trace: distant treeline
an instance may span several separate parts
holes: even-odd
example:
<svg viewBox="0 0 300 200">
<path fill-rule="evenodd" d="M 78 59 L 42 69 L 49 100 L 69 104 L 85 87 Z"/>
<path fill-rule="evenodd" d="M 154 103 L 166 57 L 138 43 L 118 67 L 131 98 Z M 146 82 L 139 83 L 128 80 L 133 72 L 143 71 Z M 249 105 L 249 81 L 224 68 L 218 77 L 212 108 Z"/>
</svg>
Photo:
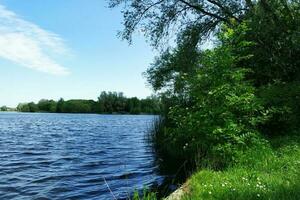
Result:
<svg viewBox="0 0 300 200">
<path fill-rule="evenodd" d="M 32 102 L 28 103 L 20 103 L 17 107 L 17 111 L 22 112 L 38 112 L 61 113 L 95 113 L 110 114 L 114 113 L 125 114 L 159 114 L 161 109 L 160 101 L 157 97 L 153 96 L 149 97 L 145 99 L 139 99 L 135 97 L 130 98 L 124 97 L 123 93 L 111 92 L 102 92 L 97 101 L 91 100 L 68 100 L 66 101 L 62 98 L 58 101 L 42 99 L 37 103 Z"/>
<path fill-rule="evenodd" d="M 2 106 L 1 108 L 0 106 L 0 111 L 4 112 L 9 111 L 16 111 L 14 110 L 16 109 L 12 108 L 6 106 Z"/>
</svg>

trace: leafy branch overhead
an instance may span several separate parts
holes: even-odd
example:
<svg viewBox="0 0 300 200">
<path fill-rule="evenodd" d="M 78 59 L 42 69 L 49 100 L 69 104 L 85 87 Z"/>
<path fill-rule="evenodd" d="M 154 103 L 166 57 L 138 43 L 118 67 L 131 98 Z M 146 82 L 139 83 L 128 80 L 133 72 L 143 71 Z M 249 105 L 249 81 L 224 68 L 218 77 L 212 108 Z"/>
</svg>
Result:
<svg viewBox="0 0 300 200">
<path fill-rule="evenodd" d="M 175 35 L 180 34 L 189 27 L 195 26 L 199 27 L 199 32 L 202 36 L 206 36 L 217 28 L 220 23 L 225 23 L 230 24 L 233 18 L 236 22 L 240 22 L 248 12 L 253 5 L 252 1 L 248 0 L 244 1 L 232 0 L 110 0 L 110 7 L 123 6 L 124 24 L 125 28 L 123 32 L 121 32 L 121 37 L 131 42 L 133 32 L 139 28 L 143 31 L 146 37 L 149 38 L 153 45 L 156 47 L 167 37 L 171 37 Z"/>
<path fill-rule="evenodd" d="M 298 69 L 298 62 L 291 62 L 295 56 L 296 58 L 299 51 L 299 45 L 297 45 L 299 40 L 299 0 L 274 0 L 270 1 L 266 0 L 253 1 L 249 0 L 110 0 L 110 7 L 123 6 L 122 11 L 124 15 L 124 29 L 120 34 L 122 38 L 130 42 L 135 31 L 141 30 L 154 47 L 164 51 L 155 60 L 151 65 L 145 74 L 153 89 L 157 91 L 171 87 L 175 93 L 184 92 L 185 86 L 183 77 L 192 75 L 198 66 L 197 62 L 201 53 L 200 45 L 204 43 L 206 39 L 217 38 L 223 26 L 234 28 L 244 23 L 249 27 L 241 36 L 237 37 L 233 43 L 238 44 L 243 40 L 254 44 L 252 47 L 244 48 L 243 53 L 245 57 L 253 55 L 252 59 L 244 62 L 240 62 L 241 68 L 246 66 L 252 69 L 255 77 L 255 84 L 259 85 L 267 83 L 276 79 L 282 80 L 295 79 Z M 171 39 L 176 39 L 175 43 L 167 43 Z M 235 49 L 236 54 L 242 49 L 239 47 Z M 216 46 L 220 43 L 217 39 Z"/>
</svg>

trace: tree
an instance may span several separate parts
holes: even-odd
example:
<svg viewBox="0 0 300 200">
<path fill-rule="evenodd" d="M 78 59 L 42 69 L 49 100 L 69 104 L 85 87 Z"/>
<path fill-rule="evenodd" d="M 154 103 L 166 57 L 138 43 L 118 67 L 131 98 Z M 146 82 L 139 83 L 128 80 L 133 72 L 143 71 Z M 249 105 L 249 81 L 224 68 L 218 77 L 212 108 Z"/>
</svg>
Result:
<svg viewBox="0 0 300 200">
<path fill-rule="evenodd" d="M 27 103 L 23 103 L 18 105 L 17 110 L 21 112 L 32 112 L 69 113 L 113 113 L 124 114 L 128 113 L 137 114 L 141 113 L 154 114 L 158 114 L 160 111 L 160 100 L 153 97 L 141 100 L 137 98 L 126 98 L 122 92 L 101 92 L 100 96 L 98 97 L 98 101 L 91 100 L 75 99 L 66 101 L 62 98 L 57 101 L 51 100 L 42 99 L 36 104 L 33 102 Z M 141 102 L 143 102 L 143 107 L 141 107 Z"/>
<path fill-rule="evenodd" d="M 254 5 L 254 1 L 248 0 L 243 1 L 231 0 L 226 1 L 222 0 L 130 0 L 110 0 L 110 7 L 124 6 L 122 11 L 124 16 L 124 29 L 120 34 L 121 37 L 131 42 L 134 31 L 141 30 L 150 41 L 153 46 L 157 48 L 162 48 L 163 52 L 160 56 L 156 58 L 145 74 L 149 83 L 150 83 L 155 91 L 164 90 L 168 89 L 171 94 L 174 93 L 184 99 L 185 97 L 185 90 L 186 84 L 183 77 L 189 76 L 195 73 L 197 58 L 200 52 L 199 47 L 206 39 L 215 35 L 221 24 L 233 25 L 233 22 L 240 23 L 247 15 Z M 176 37 L 176 48 L 165 48 L 167 41 Z"/>
<path fill-rule="evenodd" d="M 196 64 L 195 58 L 201 54 L 200 44 L 202 44 L 205 39 L 214 37 L 219 32 L 222 25 L 226 25 L 232 27 L 236 27 L 243 22 L 248 22 L 249 31 L 239 38 L 240 41 L 247 41 L 255 44 L 246 51 L 237 47 L 236 50 L 239 55 L 253 55 L 253 57 L 246 62 L 241 62 L 239 66 L 247 66 L 253 70 L 253 75 L 248 77 L 254 80 L 257 85 L 266 84 L 275 80 L 282 80 L 287 81 L 299 78 L 299 60 L 294 61 L 299 53 L 299 28 L 300 18 L 299 10 L 300 0 L 271 0 L 273 1 L 262 0 L 258 1 L 246 0 L 239 1 L 235 0 L 141 0 L 110 0 L 110 7 L 114 7 L 123 5 L 124 25 L 124 29 L 120 34 L 122 38 L 131 42 L 133 33 L 140 29 L 149 40 L 154 47 L 169 46 L 165 43 L 171 38 L 176 38 L 175 48 L 163 48 L 163 53 L 158 57 L 148 69 L 146 74 L 148 81 L 156 91 L 167 88 L 171 89 L 171 93 L 184 97 L 185 86 L 184 77 L 189 76 L 195 72 Z M 235 44 L 240 44 L 236 40 Z"/>
<path fill-rule="evenodd" d="M 160 106 L 160 102 L 158 98 L 154 96 L 150 96 L 152 97 L 149 97 L 145 99 L 141 99 L 140 102 L 141 109 L 141 113 L 158 114 L 160 114 L 160 110 L 161 110 Z"/>
<path fill-rule="evenodd" d="M 63 107 L 63 112 L 68 113 L 91 113 L 92 111 L 92 107 L 95 102 L 91 100 L 67 100 L 69 101 L 65 101 Z"/>
<path fill-rule="evenodd" d="M 41 99 L 38 103 L 37 105 L 40 111 L 45 112 L 56 112 L 56 102 L 53 100 Z"/>
<path fill-rule="evenodd" d="M 61 97 L 57 103 L 56 112 L 59 113 L 63 113 L 64 111 L 64 99 L 62 98 Z"/>
<path fill-rule="evenodd" d="M 119 93 L 115 92 L 104 92 L 106 91 L 102 92 L 98 98 L 98 102 L 100 110 L 105 113 L 112 113 L 114 112 L 121 113 L 125 112 L 126 108 L 126 97 L 120 91 Z"/>
<path fill-rule="evenodd" d="M 201 36 L 207 36 L 218 27 L 219 23 L 226 23 L 230 24 L 232 19 L 240 22 L 252 7 L 255 1 L 247 0 L 243 1 L 231 0 L 183 0 L 110 0 L 110 7 L 114 8 L 123 4 L 124 27 L 125 26 L 124 30 L 121 34 L 121 37 L 131 42 L 133 32 L 139 28 L 143 31 L 145 36 L 149 38 L 154 46 L 158 46 L 160 42 L 167 37 L 172 36 L 172 31 L 174 31 L 174 27 L 176 27 L 175 32 L 175 36 L 181 35 L 186 30 L 192 27 L 197 27 L 197 30 Z"/>
<path fill-rule="evenodd" d="M 128 101 L 128 105 L 129 113 L 132 114 L 140 114 L 141 110 L 141 107 L 139 99 L 135 97 L 131 98 L 129 98 Z"/>
<path fill-rule="evenodd" d="M 99 105 L 102 110 L 103 108 L 103 112 L 106 113 L 113 113 L 114 111 L 113 107 L 115 94 L 111 92 L 106 93 L 108 92 L 103 91 L 98 98 Z"/>
<path fill-rule="evenodd" d="M 258 87 L 280 81 L 289 82 L 299 80 L 300 74 L 300 60 L 298 55 L 300 55 L 300 5 L 300 1 L 298 0 L 289 1 L 285 0 L 274 0 L 270 1 L 262 0 L 252 9 L 252 15 L 245 22 L 249 29 L 241 35 L 237 35 L 233 38 L 232 43 L 234 45 L 243 40 L 253 44 L 246 48 L 242 48 L 236 45 L 235 48 L 236 55 L 244 56 L 245 55 L 250 55 L 252 56 L 240 62 L 239 66 L 246 66 L 251 69 L 253 73 L 248 78 L 254 81 L 255 85 Z"/>
<path fill-rule="evenodd" d="M 8 111 L 8 107 L 4 106 L 3 105 L 0 109 L 0 111 Z"/>
<path fill-rule="evenodd" d="M 29 112 L 38 112 L 39 111 L 38 107 L 34 102 L 30 102 L 29 104 L 28 102 Z"/>
<path fill-rule="evenodd" d="M 24 103 L 20 103 L 19 105 L 18 103 L 17 110 L 17 111 L 22 112 L 29 112 L 30 110 L 30 109 L 28 105 L 29 104 Z"/>
<path fill-rule="evenodd" d="M 162 149 L 166 149 L 175 154 L 179 152 L 184 156 L 192 154 L 191 160 L 195 159 L 195 153 L 200 152 L 202 158 L 216 158 L 220 161 L 227 157 L 231 157 L 235 150 L 249 146 L 267 128 L 272 131 L 278 131 L 278 127 L 285 127 L 282 122 L 287 119 L 295 125 L 290 127 L 299 127 L 299 106 L 300 50 L 300 0 L 294 0 L 241 0 L 121 0 L 110 0 L 112 7 L 123 5 L 124 27 L 121 37 L 131 42 L 134 31 L 141 30 L 154 47 L 158 49 L 161 53 L 150 66 L 145 74 L 150 84 L 155 91 L 160 93 L 164 108 L 163 125 L 159 125 L 158 133 L 154 135 L 155 140 L 160 140 Z M 209 52 L 200 47 L 206 39 L 215 39 L 213 48 Z M 169 39 L 175 39 L 175 44 L 168 45 Z M 182 148 L 187 150 L 182 154 Z M 188 148 L 186 144 L 192 144 Z M 175 145 L 165 145 L 166 143 Z"/>
</svg>

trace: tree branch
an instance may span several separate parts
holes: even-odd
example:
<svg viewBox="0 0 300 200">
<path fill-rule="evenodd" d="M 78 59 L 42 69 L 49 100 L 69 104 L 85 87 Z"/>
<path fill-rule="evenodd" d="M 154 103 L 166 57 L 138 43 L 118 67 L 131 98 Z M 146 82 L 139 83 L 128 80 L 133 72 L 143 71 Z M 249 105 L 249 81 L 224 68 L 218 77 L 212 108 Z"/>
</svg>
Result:
<svg viewBox="0 0 300 200">
<path fill-rule="evenodd" d="M 246 6 L 250 8 L 251 10 L 254 6 L 251 0 L 245 0 L 246 4 Z"/>
<path fill-rule="evenodd" d="M 233 18 L 237 21 L 240 22 L 240 19 L 236 17 L 235 17 L 233 13 L 229 11 L 229 9 L 225 7 L 220 3 L 216 1 L 212 0 L 207 0 L 208 2 L 215 5 L 221 9 L 224 13 Z"/>
<path fill-rule="evenodd" d="M 162 3 L 162 2 L 166 0 L 161 0 L 159 1 L 158 1 L 148 6 L 148 7 L 144 9 L 142 13 L 140 15 L 138 19 L 134 24 L 132 28 L 133 29 L 135 29 L 138 24 L 139 24 L 143 17 L 146 13 L 147 12 L 153 7 L 157 5 Z"/>
<path fill-rule="evenodd" d="M 227 23 L 230 23 L 229 20 L 214 13 L 211 13 L 205 10 L 200 6 L 196 5 L 194 5 L 184 0 L 179 0 L 179 1 L 188 6 L 191 8 L 192 8 L 206 15 L 219 20 Z"/>
</svg>

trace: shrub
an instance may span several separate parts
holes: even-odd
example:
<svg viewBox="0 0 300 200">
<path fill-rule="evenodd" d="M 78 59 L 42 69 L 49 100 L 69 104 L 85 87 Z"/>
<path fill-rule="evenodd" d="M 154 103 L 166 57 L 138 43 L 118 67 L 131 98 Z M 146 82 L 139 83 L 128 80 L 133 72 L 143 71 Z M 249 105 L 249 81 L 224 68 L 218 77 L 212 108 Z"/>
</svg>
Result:
<svg viewBox="0 0 300 200">
<path fill-rule="evenodd" d="M 264 121 L 263 108 L 261 102 L 255 95 L 255 90 L 250 83 L 243 79 L 248 70 L 236 68 L 235 65 L 236 58 L 232 56 L 230 48 L 221 47 L 211 51 L 207 51 L 203 56 L 201 62 L 201 67 L 196 74 L 191 80 L 190 96 L 195 105 L 184 108 L 177 106 L 171 109 L 170 113 L 177 127 L 170 132 L 174 139 L 174 143 L 180 142 L 184 152 L 190 154 L 196 154 L 201 163 L 207 165 L 209 162 L 212 167 L 222 167 L 234 159 L 236 151 L 252 145 L 259 142 L 259 135 L 255 125 Z"/>
<path fill-rule="evenodd" d="M 261 131 L 269 136 L 274 136 L 286 134 L 290 134 L 300 129 L 300 83 L 296 81 L 294 82 L 286 83 L 282 82 L 278 82 L 274 84 L 265 86 L 259 89 L 258 95 L 263 101 L 264 106 L 269 108 L 272 112 L 272 114 L 265 124 L 261 126 Z"/>
</svg>

